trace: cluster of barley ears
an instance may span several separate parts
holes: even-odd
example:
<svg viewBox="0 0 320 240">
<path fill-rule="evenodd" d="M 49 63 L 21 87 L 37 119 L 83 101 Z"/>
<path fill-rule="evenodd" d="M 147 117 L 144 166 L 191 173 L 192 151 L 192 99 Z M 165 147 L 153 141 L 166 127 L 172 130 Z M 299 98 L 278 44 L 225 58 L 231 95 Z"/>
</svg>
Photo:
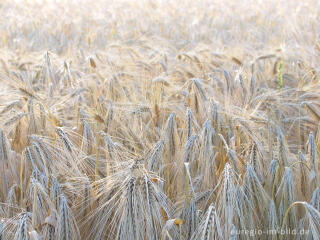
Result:
<svg viewBox="0 0 320 240">
<path fill-rule="evenodd" d="M 31 1 L 23 3 L 16 1 L 1 1 L 0 7 L 0 240 L 48 239 L 52 240 L 105 239 L 199 240 L 222 239 L 320 239 L 320 172 L 319 147 L 320 141 L 319 24 L 320 6 L 318 1 L 213 1 L 174 1 L 146 0 L 136 3 L 130 1 Z M 288 229 L 295 234 L 280 234 Z"/>
</svg>

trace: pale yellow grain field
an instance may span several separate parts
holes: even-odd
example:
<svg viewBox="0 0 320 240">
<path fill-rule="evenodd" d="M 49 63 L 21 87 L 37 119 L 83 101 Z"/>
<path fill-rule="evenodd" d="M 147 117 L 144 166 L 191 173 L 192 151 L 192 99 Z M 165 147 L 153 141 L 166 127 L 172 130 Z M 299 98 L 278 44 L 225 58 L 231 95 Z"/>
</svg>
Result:
<svg viewBox="0 0 320 240">
<path fill-rule="evenodd" d="M 103 1 L 99 0 L 61 1 L 9 1 L 0 1 L 0 240 L 41 240 L 95 240 L 106 239 L 134 240 L 289 239 L 320 239 L 320 164 L 319 160 L 320 126 L 320 4 L 318 0 L 297 1 L 180 0 Z"/>
</svg>

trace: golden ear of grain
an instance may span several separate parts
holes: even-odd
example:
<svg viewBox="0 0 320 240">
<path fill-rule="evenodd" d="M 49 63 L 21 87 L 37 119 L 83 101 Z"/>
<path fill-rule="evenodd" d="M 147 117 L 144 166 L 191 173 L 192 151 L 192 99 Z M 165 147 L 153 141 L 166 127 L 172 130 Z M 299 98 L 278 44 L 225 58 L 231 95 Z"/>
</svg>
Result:
<svg viewBox="0 0 320 240">
<path fill-rule="evenodd" d="M 305 103 L 306 108 L 307 108 L 313 117 L 318 121 L 320 121 L 320 114 L 317 109 L 312 105 L 314 104 L 309 103 Z"/>
<path fill-rule="evenodd" d="M 93 58 L 90 57 L 89 60 L 90 66 L 95 69 L 97 66 Z"/>
<path fill-rule="evenodd" d="M 233 61 L 240 66 L 242 65 L 242 62 L 236 57 L 232 57 L 232 61 Z"/>
</svg>

